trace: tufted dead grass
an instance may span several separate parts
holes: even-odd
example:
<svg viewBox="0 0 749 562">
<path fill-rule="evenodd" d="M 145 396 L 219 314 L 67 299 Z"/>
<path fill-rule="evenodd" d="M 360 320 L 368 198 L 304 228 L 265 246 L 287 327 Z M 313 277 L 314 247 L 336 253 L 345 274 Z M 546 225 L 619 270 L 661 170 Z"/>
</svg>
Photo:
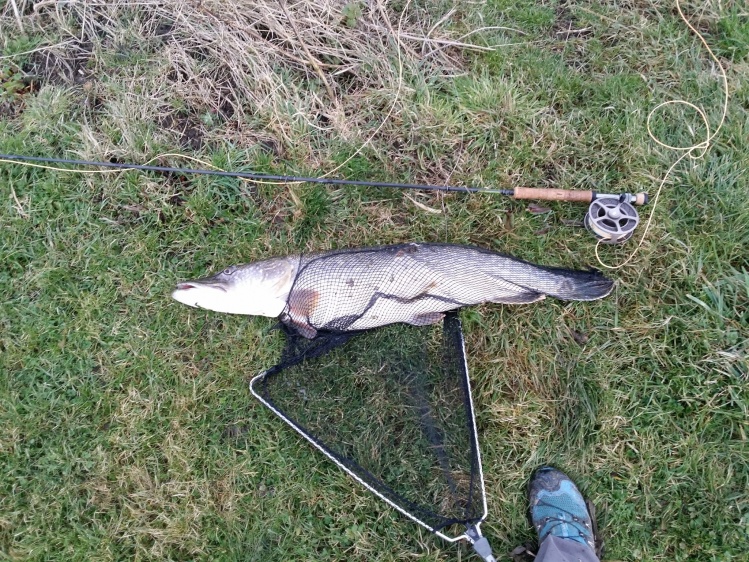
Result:
<svg viewBox="0 0 749 562">
<path fill-rule="evenodd" d="M 269 0 L 205 1 L 190 0 L 142 1 L 117 0 L 110 2 L 21 2 L 20 9 L 28 13 L 27 26 L 58 37 L 58 42 L 34 54 L 34 65 L 54 81 L 78 84 L 86 91 L 91 118 L 102 107 L 109 130 L 104 136 L 98 124 L 86 123 L 87 155 L 152 156 L 163 131 L 177 135 L 183 145 L 195 149 L 207 142 L 227 141 L 245 147 L 261 143 L 272 152 L 307 157 L 312 165 L 320 164 L 318 151 L 325 138 L 361 146 L 371 139 L 387 120 L 409 109 L 406 94 L 427 81 L 465 74 L 465 52 L 490 50 L 480 28 L 453 25 L 460 8 L 448 4 L 424 5 L 417 2 L 348 2 L 329 0 L 318 2 L 293 2 Z M 146 145 L 141 137 L 156 137 Z"/>
</svg>

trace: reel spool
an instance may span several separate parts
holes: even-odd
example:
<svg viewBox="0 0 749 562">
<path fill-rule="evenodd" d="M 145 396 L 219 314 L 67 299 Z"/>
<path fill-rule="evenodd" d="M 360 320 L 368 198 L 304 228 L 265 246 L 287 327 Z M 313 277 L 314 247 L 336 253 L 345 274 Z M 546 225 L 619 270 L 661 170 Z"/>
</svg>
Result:
<svg viewBox="0 0 749 562">
<path fill-rule="evenodd" d="M 639 223 L 639 216 L 634 206 L 630 203 L 616 197 L 602 197 L 592 201 L 584 220 L 586 228 L 605 244 L 621 244 L 630 238 Z"/>
</svg>

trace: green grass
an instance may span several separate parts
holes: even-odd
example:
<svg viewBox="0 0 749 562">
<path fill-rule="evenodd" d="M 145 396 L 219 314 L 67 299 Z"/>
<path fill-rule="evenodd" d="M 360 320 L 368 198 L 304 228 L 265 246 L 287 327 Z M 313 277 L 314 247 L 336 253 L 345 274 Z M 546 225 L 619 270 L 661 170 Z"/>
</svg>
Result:
<svg viewBox="0 0 749 562">
<path fill-rule="evenodd" d="M 0 560 L 456 560 L 469 558 L 469 547 L 444 543 L 388 508 L 345 476 L 250 396 L 246 379 L 278 361 L 284 341 L 269 319 L 231 317 L 183 307 L 168 297 L 174 282 L 234 263 L 313 249 L 423 240 L 480 244 L 543 264 L 595 268 L 594 241 L 584 229 L 569 223 L 583 219 L 584 207 L 550 203 L 551 213 L 529 214 L 526 204 L 496 197 L 410 193 L 411 198 L 442 213 L 428 213 L 397 191 L 342 187 L 251 185 L 235 180 L 122 172 L 84 175 L 1 163 L 0 185 Z M 654 145 L 644 129 L 648 112 L 661 101 L 683 98 L 705 107 L 714 128 L 720 115 L 721 88 L 708 56 L 680 21 L 671 2 L 528 2 L 501 0 L 459 7 L 445 28 L 456 38 L 477 27 L 505 26 L 526 34 L 493 28 L 467 38 L 480 45 L 514 44 L 488 52 L 443 50 L 455 67 L 442 73 L 427 59 L 406 59 L 401 100 L 370 143 L 347 162 L 384 119 L 394 98 L 394 78 L 330 75 L 349 121 L 338 123 L 319 116 L 327 92 L 317 77 L 280 61 L 275 78 L 290 89 L 283 110 L 248 102 L 242 111 L 221 113 L 207 83 L 169 78 L 175 50 L 141 19 L 121 14 L 121 31 L 112 36 L 85 31 L 91 44 L 62 44 L 48 58 L 26 51 L 82 36 L 73 11 L 60 21 L 50 11 L 36 18 L 28 2 L 18 1 L 26 25 L 21 33 L 9 5 L 2 6 L 2 30 L 0 63 L 0 152 L 145 161 L 167 151 L 189 154 L 220 166 L 280 173 L 323 173 L 343 164 L 334 175 L 353 178 L 651 192 L 677 155 Z M 665 188 L 651 229 L 631 264 L 612 273 L 617 291 L 605 300 L 589 303 L 544 302 L 524 307 L 482 306 L 462 312 L 490 506 L 485 531 L 499 557 L 534 536 L 526 517 L 525 486 L 535 466 L 550 462 L 569 472 L 596 505 L 609 560 L 745 561 L 749 547 L 749 249 L 749 95 L 746 11 L 739 2 L 685 5 L 727 68 L 731 95 L 726 123 L 705 158 L 680 165 Z M 701 141 L 699 121 L 670 112 L 654 126 L 672 145 Z M 430 27 L 451 7 L 439 2 L 419 2 L 406 24 Z M 206 80 L 223 77 L 210 53 L 173 63 L 184 72 L 200 67 Z M 608 263 L 621 262 L 636 245 L 600 249 Z M 421 57 L 421 42 L 406 45 Z M 192 165 L 173 156 L 160 161 Z"/>
</svg>

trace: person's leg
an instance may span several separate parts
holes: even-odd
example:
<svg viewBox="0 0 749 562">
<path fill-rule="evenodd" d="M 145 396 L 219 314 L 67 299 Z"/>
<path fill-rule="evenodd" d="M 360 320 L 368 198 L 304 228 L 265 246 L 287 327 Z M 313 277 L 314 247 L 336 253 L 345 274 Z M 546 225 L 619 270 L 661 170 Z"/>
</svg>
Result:
<svg viewBox="0 0 749 562">
<path fill-rule="evenodd" d="M 534 562 L 600 562 L 593 549 L 585 545 L 572 541 L 554 536 L 548 536 L 541 544 Z"/>
<path fill-rule="evenodd" d="M 582 495 L 571 479 L 559 470 L 545 466 L 537 471 L 529 487 L 531 520 L 539 536 L 539 549 L 535 562 L 600 562 L 595 552 L 595 542 L 591 518 Z"/>
</svg>

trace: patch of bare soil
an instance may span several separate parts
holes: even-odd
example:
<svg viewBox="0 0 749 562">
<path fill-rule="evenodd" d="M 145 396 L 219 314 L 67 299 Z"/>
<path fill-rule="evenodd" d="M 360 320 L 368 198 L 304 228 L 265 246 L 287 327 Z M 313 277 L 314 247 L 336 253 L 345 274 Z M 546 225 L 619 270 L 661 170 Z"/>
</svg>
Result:
<svg viewBox="0 0 749 562">
<path fill-rule="evenodd" d="M 31 57 L 30 61 L 24 66 L 24 70 L 38 81 L 42 83 L 56 85 L 79 85 L 85 83 L 92 74 L 87 67 L 92 55 L 93 42 L 88 41 L 74 42 L 61 49 L 50 49 L 36 52 Z"/>
<path fill-rule="evenodd" d="M 203 147 L 204 141 L 204 131 L 201 122 L 193 117 L 180 114 L 166 114 L 159 117 L 157 122 L 159 126 L 172 132 L 176 135 L 182 148 L 188 148 L 196 151 Z"/>
<path fill-rule="evenodd" d="M 555 39 L 566 41 L 573 38 L 587 38 L 592 36 L 593 32 L 591 28 L 580 24 L 570 8 L 570 4 L 566 1 L 559 4 L 556 10 L 555 17 L 555 21 L 551 31 Z"/>
</svg>

